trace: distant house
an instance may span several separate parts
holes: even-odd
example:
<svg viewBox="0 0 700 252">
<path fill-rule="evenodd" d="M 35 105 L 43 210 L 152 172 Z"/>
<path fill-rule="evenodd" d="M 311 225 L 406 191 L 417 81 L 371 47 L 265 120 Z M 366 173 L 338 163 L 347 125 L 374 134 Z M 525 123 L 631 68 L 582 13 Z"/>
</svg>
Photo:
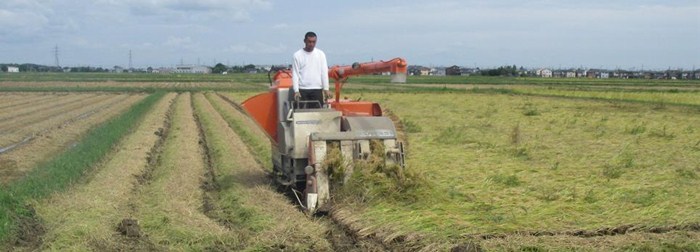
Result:
<svg viewBox="0 0 700 252">
<path fill-rule="evenodd" d="M 415 65 L 410 65 L 408 69 L 408 73 L 409 71 L 411 75 L 418 76 L 426 76 L 430 74 L 431 69 L 427 67 Z"/>
<path fill-rule="evenodd" d="M 598 70 L 593 69 L 586 71 L 585 77 L 588 78 L 598 78 L 599 76 L 600 71 Z"/>
<path fill-rule="evenodd" d="M 419 72 L 421 76 L 425 76 L 430 75 L 431 71 L 431 69 L 427 67 L 420 67 L 419 70 Z"/>
<path fill-rule="evenodd" d="M 577 69 L 576 72 L 576 77 L 578 78 L 589 77 L 590 71 L 585 70 L 581 69 Z"/>
<path fill-rule="evenodd" d="M 445 69 L 445 74 L 448 75 L 453 75 L 457 76 L 461 75 L 461 70 L 459 66 L 454 65 Z"/>
<path fill-rule="evenodd" d="M 19 71 L 19 67 L 12 66 L 8 66 L 7 68 L 7 72 L 10 73 L 18 73 Z"/>
<path fill-rule="evenodd" d="M 552 70 L 546 69 L 539 69 L 535 71 L 537 76 L 539 76 L 545 78 L 549 78 L 553 77 L 553 73 Z"/>
</svg>

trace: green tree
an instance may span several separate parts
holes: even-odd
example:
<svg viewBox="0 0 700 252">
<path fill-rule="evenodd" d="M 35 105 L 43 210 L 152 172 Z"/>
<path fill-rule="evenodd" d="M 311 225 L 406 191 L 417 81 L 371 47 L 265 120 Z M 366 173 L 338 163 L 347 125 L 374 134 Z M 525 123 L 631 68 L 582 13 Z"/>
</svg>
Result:
<svg viewBox="0 0 700 252">
<path fill-rule="evenodd" d="M 228 69 L 228 67 L 221 63 L 217 63 L 212 69 L 212 73 L 217 73 L 219 74 L 227 71 Z"/>
</svg>

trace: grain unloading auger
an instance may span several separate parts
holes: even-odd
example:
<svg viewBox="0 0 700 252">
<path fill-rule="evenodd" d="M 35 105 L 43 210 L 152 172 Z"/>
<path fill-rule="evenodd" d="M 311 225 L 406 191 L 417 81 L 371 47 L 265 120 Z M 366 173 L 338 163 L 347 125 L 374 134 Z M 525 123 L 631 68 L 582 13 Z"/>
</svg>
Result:
<svg viewBox="0 0 700 252">
<path fill-rule="evenodd" d="M 301 108 L 293 98 L 291 70 L 278 70 L 271 81 L 269 91 L 250 98 L 243 102 L 242 106 L 255 121 L 263 128 L 270 138 L 272 149 L 272 160 L 274 172 L 280 184 L 290 186 L 302 206 L 311 213 L 328 210 L 330 199 L 330 171 L 342 169 L 344 176 L 341 181 L 347 182 L 353 172 L 353 161 L 367 159 L 378 151 L 383 151 L 384 163 L 404 167 L 404 151 L 402 143 L 398 141 L 396 129 L 393 122 L 389 118 L 382 115 L 381 107 L 377 103 L 365 101 L 340 100 L 340 94 L 344 81 L 351 76 L 389 72 L 392 77 L 391 82 L 406 82 L 407 62 L 400 57 L 388 61 L 356 63 L 350 66 L 334 66 L 329 69 L 329 78 L 335 81 L 335 99 L 329 100 L 324 108 L 307 109 Z M 339 148 L 343 167 L 327 167 L 326 161 L 330 148 Z"/>
</svg>

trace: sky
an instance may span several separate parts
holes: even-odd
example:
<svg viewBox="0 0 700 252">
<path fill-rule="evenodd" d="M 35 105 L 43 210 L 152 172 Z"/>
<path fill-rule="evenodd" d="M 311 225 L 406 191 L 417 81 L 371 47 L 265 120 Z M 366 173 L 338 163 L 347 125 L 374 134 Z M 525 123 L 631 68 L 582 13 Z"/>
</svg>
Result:
<svg viewBox="0 0 700 252">
<path fill-rule="evenodd" d="M 182 63 L 214 66 L 217 62 L 229 65 L 281 65 L 290 64 L 293 52 L 303 47 L 303 36 L 308 30 L 318 33 L 317 47 L 325 51 L 330 65 L 342 65 L 404 57 L 409 64 L 428 66 L 458 66 L 487 68 L 508 65 L 554 68 L 689 69 L 700 68 L 700 0 L 610 0 L 458 1 L 442 0 L 420 1 L 405 0 L 303 1 L 227 0 L 1 0 L 0 5 L 0 63 L 30 63 L 54 65 L 57 50 L 60 66 L 128 67 L 130 55 L 133 68 L 170 67 Z"/>
</svg>

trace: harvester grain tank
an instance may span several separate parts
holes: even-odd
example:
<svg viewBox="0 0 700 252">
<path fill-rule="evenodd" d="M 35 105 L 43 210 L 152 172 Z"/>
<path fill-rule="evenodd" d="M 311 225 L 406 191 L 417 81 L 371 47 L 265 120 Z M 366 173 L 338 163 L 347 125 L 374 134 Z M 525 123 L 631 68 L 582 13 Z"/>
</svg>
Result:
<svg viewBox="0 0 700 252">
<path fill-rule="evenodd" d="M 304 103 L 293 100 L 292 75 L 290 69 L 278 70 L 271 80 L 269 91 L 252 97 L 241 104 L 248 113 L 264 130 L 270 138 L 272 149 L 272 157 L 273 169 L 278 182 L 283 185 L 290 186 L 302 206 L 310 212 L 327 211 L 331 199 L 330 190 L 329 171 L 342 168 L 345 182 L 352 175 L 353 161 L 367 159 L 375 151 L 370 142 L 380 143 L 386 165 L 397 165 L 404 168 L 404 151 L 402 143 L 398 141 L 395 125 L 388 117 L 383 116 L 381 107 L 377 103 L 366 101 L 356 101 L 339 99 L 344 82 L 348 77 L 368 74 L 391 73 L 391 82 L 406 82 L 407 62 L 400 57 L 388 61 L 357 63 L 347 66 L 334 66 L 329 69 L 329 78 L 334 80 L 335 98 L 330 100 L 320 108 L 304 108 Z M 328 167 L 325 163 L 330 148 L 339 148 L 343 161 L 342 167 Z"/>
</svg>

